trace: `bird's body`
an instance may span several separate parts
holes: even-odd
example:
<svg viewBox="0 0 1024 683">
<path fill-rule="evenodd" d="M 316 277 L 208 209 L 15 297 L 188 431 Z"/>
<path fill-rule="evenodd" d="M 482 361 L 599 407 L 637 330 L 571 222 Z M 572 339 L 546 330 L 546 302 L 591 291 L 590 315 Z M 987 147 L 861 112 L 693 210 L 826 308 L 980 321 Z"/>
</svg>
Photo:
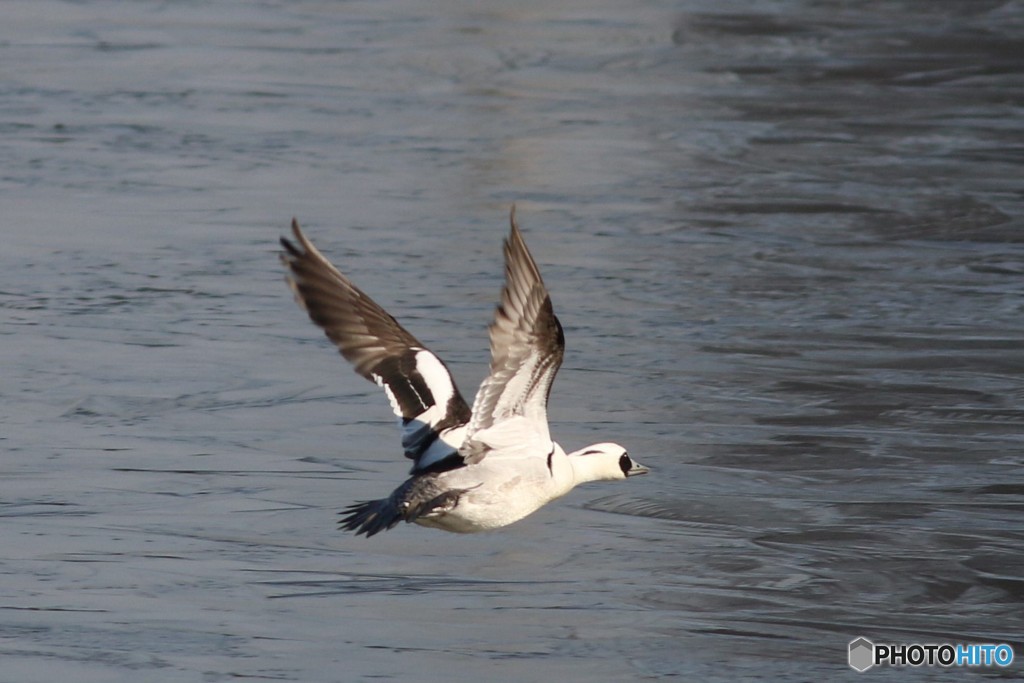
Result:
<svg viewBox="0 0 1024 683">
<path fill-rule="evenodd" d="M 491 330 L 491 371 L 477 393 L 472 409 L 465 403 L 444 363 L 323 257 L 293 221 L 293 232 L 299 246 L 283 238 L 283 259 L 290 272 L 289 280 L 299 302 L 361 375 L 382 387 L 401 423 L 404 452 L 414 462 L 411 476 L 387 498 L 355 504 L 346 511 L 341 527 L 369 536 L 406 521 L 462 534 L 508 526 L 583 482 L 619 479 L 646 472 L 618 444 L 602 443 L 568 454 L 550 438 L 546 414 L 547 396 L 563 355 L 564 337 L 542 279 L 515 222 L 513 211 L 510 238 L 505 242 L 506 282 Z"/>
</svg>

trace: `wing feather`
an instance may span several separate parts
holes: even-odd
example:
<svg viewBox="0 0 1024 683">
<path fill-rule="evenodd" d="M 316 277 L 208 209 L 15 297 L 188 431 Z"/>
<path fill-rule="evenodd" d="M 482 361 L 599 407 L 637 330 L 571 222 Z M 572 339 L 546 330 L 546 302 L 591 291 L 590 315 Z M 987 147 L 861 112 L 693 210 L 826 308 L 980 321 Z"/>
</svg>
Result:
<svg viewBox="0 0 1024 683">
<path fill-rule="evenodd" d="M 406 456 L 414 461 L 413 472 L 462 465 L 462 459 L 456 452 L 462 436 L 453 445 L 443 439 L 470 421 L 470 411 L 443 362 L 397 322 L 394 318 L 355 285 L 321 254 L 293 219 L 292 230 L 296 243 L 281 237 L 284 250 L 280 258 L 289 271 L 288 281 L 298 302 L 360 375 L 382 387 L 402 425 L 402 441 Z"/>
<path fill-rule="evenodd" d="M 510 216 L 510 234 L 504 245 L 506 276 L 500 302 L 489 330 L 491 354 L 490 373 L 481 385 L 475 399 L 465 442 L 460 450 L 468 462 L 477 462 L 505 439 L 498 432 L 510 431 L 536 441 L 537 454 L 544 457 L 551 449 L 546 407 L 552 384 L 564 356 L 564 334 L 537 266 L 527 247 L 517 224 L 514 206 Z"/>
</svg>

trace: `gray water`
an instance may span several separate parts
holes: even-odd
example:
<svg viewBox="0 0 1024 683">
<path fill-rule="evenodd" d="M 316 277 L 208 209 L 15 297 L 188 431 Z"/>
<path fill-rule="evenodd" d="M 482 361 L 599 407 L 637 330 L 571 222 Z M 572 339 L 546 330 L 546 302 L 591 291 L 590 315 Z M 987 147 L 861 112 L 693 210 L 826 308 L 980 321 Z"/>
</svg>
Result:
<svg viewBox="0 0 1024 683">
<path fill-rule="evenodd" d="M 0 574 L 0 681 L 15 683 L 66 681 L 422 681 L 851 680 L 846 643 L 861 635 L 878 642 L 1011 642 L 1019 656 L 1010 670 L 973 673 L 1020 677 L 1024 648 L 1024 3 L 1009 1 L 897 0 L 839 4 L 802 0 L 650 2 L 308 2 L 8 1 L 0 25 L 0 335 Z M 513 201 L 567 332 L 568 354 L 551 399 L 552 432 L 567 449 L 617 439 L 654 472 L 624 483 L 586 486 L 500 533 L 462 537 L 406 525 L 367 541 L 335 531 L 335 513 L 352 501 L 387 493 L 406 473 L 387 400 L 349 369 L 290 299 L 276 256 L 276 239 L 295 215 L 327 254 L 445 359 L 469 396 L 487 369 L 486 327 L 502 281 L 500 245 Z M 944 680 L 963 671 L 877 669 L 863 676 Z"/>
</svg>

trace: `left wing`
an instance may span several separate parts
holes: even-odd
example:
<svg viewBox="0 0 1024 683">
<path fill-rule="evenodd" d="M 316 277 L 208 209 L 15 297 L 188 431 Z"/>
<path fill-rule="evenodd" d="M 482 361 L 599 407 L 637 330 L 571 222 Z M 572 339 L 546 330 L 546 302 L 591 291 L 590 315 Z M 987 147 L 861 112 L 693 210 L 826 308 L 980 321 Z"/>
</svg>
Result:
<svg viewBox="0 0 1024 683">
<path fill-rule="evenodd" d="M 462 465 L 462 458 L 457 453 L 458 444 L 445 443 L 443 436 L 470 421 L 470 409 L 462 397 L 444 363 L 398 323 L 395 319 L 356 286 L 320 253 L 293 219 L 292 230 L 298 245 L 282 237 L 282 261 L 289 270 L 289 283 L 299 303 L 360 375 L 382 387 L 402 425 L 402 443 L 406 456 L 414 461 L 413 472 Z"/>
</svg>

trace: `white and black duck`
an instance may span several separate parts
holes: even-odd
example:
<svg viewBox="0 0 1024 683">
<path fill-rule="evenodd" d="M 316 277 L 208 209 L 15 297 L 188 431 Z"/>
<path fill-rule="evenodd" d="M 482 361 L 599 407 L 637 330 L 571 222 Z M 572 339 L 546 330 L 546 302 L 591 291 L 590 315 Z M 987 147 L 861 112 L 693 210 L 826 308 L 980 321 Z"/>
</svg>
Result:
<svg viewBox="0 0 1024 683">
<path fill-rule="evenodd" d="M 382 387 L 400 421 L 405 455 L 413 461 L 411 476 L 386 498 L 350 505 L 341 521 L 341 528 L 370 536 L 404 521 L 454 532 L 467 533 L 499 528 L 521 519 L 582 483 L 601 480 L 619 480 L 648 472 L 618 444 L 601 442 L 567 454 L 550 436 L 546 408 L 551 385 L 563 358 L 564 336 L 543 280 L 517 226 L 513 207 L 510 234 L 504 245 L 506 280 L 490 331 L 491 371 L 478 390 L 472 408 L 464 400 L 444 363 L 317 251 L 294 220 L 292 226 L 295 242 L 282 238 L 283 257 L 296 298 L 360 375 Z"/>
</svg>

